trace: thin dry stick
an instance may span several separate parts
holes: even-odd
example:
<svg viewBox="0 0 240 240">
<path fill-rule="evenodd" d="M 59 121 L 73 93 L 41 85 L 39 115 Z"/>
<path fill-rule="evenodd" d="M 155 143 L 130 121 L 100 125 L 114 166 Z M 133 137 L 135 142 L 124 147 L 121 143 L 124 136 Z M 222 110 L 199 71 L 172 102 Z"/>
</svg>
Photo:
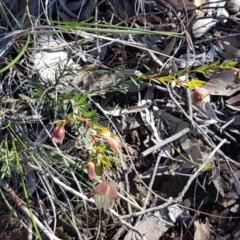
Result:
<svg viewBox="0 0 240 240">
<path fill-rule="evenodd" d="M 211 141 L 212 140 L 208 138 L 208 135 L 204 132 L 202 128 L 196 124 L 196 128 L 198 129 L 201 134 L 202 132 L 202 136 L 204 140 L 208 145 L 210 147 L 214 149 L 216 148 L 216 145 Z M 237 166 L 240 167 L 240 163 L 239 163 L 228 157 L 220 150 L 218 150 L 219 155 L 223 157 L 226 161 L 227 160 Z M 225 142 L 228 143 L 228 141 Z"/>
<path fill-rule="evenodd" d="M 162 150 L 158 155 L 158 156 L 154 169 L 151 180 L 149 184 L 148 192 L 145 199 L 143 207 L 145 210 L 147 205 L 148 204 L 150 195 L 154 181 L 155 181 L 156 174 L 160 160 L 161 160 L 162 152 Z M 142 216 L 139 216 L 137 220 L 136 221 L 135 226 L 137 226 L 140 221 Z"/>
<path fill-rule="evenodd" d="M 152 51 L 146 50 L 147 53 L 153 60 L 155 62 L 159 65 L 158 66 L 162 67 L 163 66 L 163 62 L 157 57 L 155 55 Z M 164 57 L 168 57 L 166 56 L 164 55 Z"/>
<path fill-rule="evenodd" d="M 193 120 L 185 111 L 173 95 L 170 89 L 168 84 L 165 84 L 166 88 L 167 87 L 170 98 L 172 99 L 179 109 L 180 111 L 181 109 L 181 113 L 189 120 L 190 123 L 191 121 L 191 125 L 192 127 L 196 126 L 196 124 Z"/>
<path fill-rule="evenodd" d="M 163 204 L 162 204 L 159 206 L 151 208 L 131 214 L 125 215 L 120 217 L 120 219 L 127 219 L 133 217 L 137 217 L 151 212 L 158 211 L 164 208 L 165 208 L 171 204 L 174 203 L 173 198 L 169 198 L 168 201 L 167 201 Z M 174 224 L 171 224 L 171 223 L 161 219 L 161 220 L 170 225 L 174 226 Z"/>
<path fill-rule="evenodd" d="M 57 237 L 51 232 L 47 229 L 45 227 L 35 215 L 31 215 L 28 208 L 27 207 L 25 202 L 17 196 L 13 190 L 8 185 L 8 184 L 2 181 L 0 183 L 1 188 L 6 192 L 11 199 L 21 211 L 28 219 L 32 219 L 33 218 L 36 223 L 38 227 L 49 239 L 54 240 L 62 240 Z"/>
<path fill-rule="evenodd" d="M 156 161 L 154 169 L 152 175 L 151 180 L 149 184 L 149 189 L 150 191 L 151 190 L 155 180 L 157 170 L 162 156 L 163 151 L 161 151 L 158 155 L 157 161 Z M 149 191 L 148 190 L 148 192 L 145 199 L 143 207 L 145 210 L 149 201 L 150 194 L 151 192 Z"/>
<path fill-rule="evenodd" d="M 27 223 L 28 229 L 30 229 L 30 231 L 28 231 L 27 236 L 27 240 L 32 240 L 33 239 L 33 235 L 32 232 L 33 234 L 32 227 L 33 227 L 32 224 L 31 220 L 29 219 L 28 218 Z"/>
<path fill-rule="evenodd" d="M 127 231 L 126 227 L 122 226 L 122 227 L 117 230 L 117 231 L 111 239 L 112 240 L 116 240 L 120 239 L 121 236 Z"/>
<path fill-rule="evenodd" d="M 190 119 L 190 124 L 192 124 L 193 120 L 193 112 L 192 101 L 191 90 L 188 88 L 186 89 L 187 95 L 188 110 Z M 186 68 L 189 68 L 189 47 L 187 47 L 187 59 L 188 57 L 187 61 L 187 65 Z"/>
<path fill-rule="evenodd" d="M 92 198 L 88 199 L 87 196 L 86 196 L 79 192 L 68 186 L 62 182 L 57 178 L 50 174 L 47 175 L 52 179 L 50 180 L 52 180 L 58 185 L 62 187 L 67 191 L 70 192 L 75 195 L 79 197 L 87 202 L 95 203 L 94 199 Z M 131 225 L 122 219 L 121 218 L 121 217 L 117 212 L 112 209 L 109 209 L 109 210 L 112 214 L 114 216 L 119 219 L 122 224 L 138 234 L 142 237 L 141 233 L 137 230 Z"/>
<path fill-rule="evenodd" d="M 150 212 L 158 211 L 164 208 L 165 208 L 171 204 L 176 203 L 182 202 L 182 199 L 190 186 L 192 182 L 197 176 L 204 168 L 207 165 L 211 159 L 216 153 L 217 152 L 221 152 L 220 149 L 220 148 L 223 144 L 227 142 L 226 138 L 225 140 L 224 138 L 212 152 L 203 164 L 199 168 L 190 178 L 183 190 L 176 199 L 169 198 L 168 201 L 163 204 L 159 206 L 147 209 L 143 211 L 137 212 L 132 214 L 126 215 L 120 217 L 121 219 L 125 219 L 133 217 L 137 217 Z"/>
<path fill-rule="evenodd" d="M 209 162 L 214 155 L 215 155 L 217 151 L 218 152 L 222 145 L 226 143 L 228 141 L 225 139 L 223 139 L 211 153 L 205 161 L 197 170 L 189 179 L 187 183 L 180 194 L 179 195 L 176 199 L 175 202 L 177 203 L 182 202 L 182 199 L 189 188 L 191 184 L 198 175 L 205 167 Z"/>
<path fill-rule="evenodd" d="M 67 191 L 78 197 L 82 198 L 80 199 L 87 201 L 85 202 L 95 203 L 94 199 L 92 198 L 89 199 L 88 197 L 81 193 L 68 186 L 62 182 L 57 178 L 52 175 L 48 174 L 48 175 L 51 179 L 55 183 L 63 188 Z M 109 210 L 112 214 L 114 216 L 117 218 L 121 219 L 121 223 L 126 226 L 130 225 L 126 222 L 122 221 L 121 216 L 116 212 L 112 209 L 109 209 Z"/>
<path fill-rule="evenodd" d="M 148 148 L 148 149 L 141 153 L 141 156 L 144 157 L 156 151 L 162 147 L 180 138 L 191 131 L 191 128 L 189 127 L 187 127 L 185 128 L 172 136 L 157 144 L 152 147 Z"/>
<path fill-rule="evenodd" d="M 144 236 L 142 236 L 142 234 L 135 228 L 130 224 L 125 221 L 123 221 L 119 216 L 117 217 L 118 216 L 114 216 L 118 218 L 121 223 L 129 229 L 133 231 L 133 232 L 138 234 L 141 238 L 143 240 L 144 240 Z"/>
</svg>

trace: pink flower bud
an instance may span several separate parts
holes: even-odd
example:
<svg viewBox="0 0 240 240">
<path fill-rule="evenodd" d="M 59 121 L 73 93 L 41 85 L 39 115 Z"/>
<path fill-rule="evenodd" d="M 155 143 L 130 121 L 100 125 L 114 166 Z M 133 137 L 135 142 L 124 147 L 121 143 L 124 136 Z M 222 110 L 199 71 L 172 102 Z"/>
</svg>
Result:
<svg viewBox="0 0 240 240">
<path fill-rule="evenodd" d="M 193 93 L 193 99 L 195 102 L 196 103 L 201 103 L 199 102 L 203 103 L 210 102 L 210 93 L 207 89 L 203 88 L 196 88 Z"/>
<path fill-rule="evenodd" d="M 53 130 L 51 138 L 53 142 L 57 143 L 57 144 L 61 145 L 63 144 L 63 140 L 65 136 L 65 131 L 64 127 L 58 126 L 56 126 Z"/>
<path fill-rule="evenodd" d="M 94 163 L 93 162 L 89 162 L 87 166 L 88 170 L 88 176 L 89 180 L 93 181 L 94 177 L 95 177 L 95 173 L 96 167 Z"/>
<path fill-rule="evenodd" d="M 106 141 L 108 145 L 108 146 L 112 148 L 116 154 L 121 154 L 121 148 L 119 144 L 116 139 L 115 139 L 111 137 L 107 137 L 106 140 Z"/>
</svg>

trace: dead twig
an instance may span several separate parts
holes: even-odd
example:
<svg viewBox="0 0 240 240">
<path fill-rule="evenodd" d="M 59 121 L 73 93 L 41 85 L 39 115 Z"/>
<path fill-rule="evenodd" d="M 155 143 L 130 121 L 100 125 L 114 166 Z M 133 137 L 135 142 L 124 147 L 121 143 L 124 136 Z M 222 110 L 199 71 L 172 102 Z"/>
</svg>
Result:
<svg viewBox="0 0 240 240">
<path fill-rule="evenodd" d="M 49 239 L 56 240 L 61 240 L 61 239 L 57 237 L 45 227 L 37 217 L 33 214 L 31 215 L 29 211 L 25 202 L 17 196 L 13 189 L 10 188 L 8 184 L 2 181 L 0 181 L 0 185 L 3 190 L 7 193 L 11 200 L 12 201 L 13 201 L 20 210 L 28 219 L 32 219 L 33 218 L 38 227 Z"/>
<path fill-rule="evenodd" d="M 189 127 L 187 127 L 185 128 L 172 136 L 157 144 L 152 147 L 149 148 L 141 153 L 141 156 L 144 157 L 158 150 L 162 147 L 180 138 L 191 131 L 191 128 Z"/>
<path fill-rule="evenodd" d="M 191 184 L 201 171 L 204 169 L 211 159 L 219 150 L 222 146 L 223 145 L 225 144 L 227 140 L 225 139 L 223 139 L 211 153 L 205 161 L 197 170 L 189 179 L 186 185 L 185 186 L 182 191 L 176 199 L 175 202 L 177 203 L 182 202 L 182 199 L 189 188 Z"/>
</svg>

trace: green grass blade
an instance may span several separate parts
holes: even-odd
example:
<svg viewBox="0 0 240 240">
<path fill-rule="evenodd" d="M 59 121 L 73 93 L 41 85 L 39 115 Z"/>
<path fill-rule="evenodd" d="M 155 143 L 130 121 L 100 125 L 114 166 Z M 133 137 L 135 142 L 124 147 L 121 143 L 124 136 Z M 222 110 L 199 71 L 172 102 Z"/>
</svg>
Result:
<svg viewBox="0 0 240 240">
<path fill-rule="evenodd" d="M 30 42 L 30 35 L 28 35 L 28 37 L 24 46 L 23 47 L 23 48 L 19 53 L 15 59 L 6 66 L 4 68 L 0 69 L 0 73 L 3 73 L 4 72 L 15 65 L 23 55 L 27 49 L 28 46 Z"/>
<path fill-rule="evenodd" d="M 75 22 L 57 21 L 51 20 L 50 22 L 53 24 L 57 24 L 63 28 L 63 29 L 70 30 L 79 30 L 91 32 L 107 33 L 128 34 L 137 34 L 158 35 L 164 35 L 171 36 L 182 37 L 181 34 L 173 32 L 165 31 L 159 31 L 134 28 L 129 27 L 119 26 L 108 24 L 89 23 L 85 21 L 86 22 Z M 48 20 L 42 19 L 40 20 L 44 21 Z"/>
<path fill-rule="evenodd" d="M 1 1 L 0 2 L 0 10 L 4 16 L 4 18 L 8 25 L 11 29 L 13 32 L 13 28 L 10 20 L 8 17 L 8 14 L 7 14 L 3 5 Z"/>
<path fill-rule="evenodd" d="M 30 201 L 26 185 L 24 179 L 23 174 L 21 171 L 20 174 L 21 183 L 23 190 L 23 194 L 25 198 L 27 206 L 31 219 L 33 226 L 37 235 L 40 240 L 42 239 L 37 225 L 35 220 L 33 216 L 33 209 L 31 207 Z M 12 141 L 13 147 L 13 149 L 15 153 L 15 157 L 16 161 L 17 169 L 22 169 L 22 164 L 21 166 L 20 160 L 19 158 L 17 149 L 14 141 Z"/>
</svg>

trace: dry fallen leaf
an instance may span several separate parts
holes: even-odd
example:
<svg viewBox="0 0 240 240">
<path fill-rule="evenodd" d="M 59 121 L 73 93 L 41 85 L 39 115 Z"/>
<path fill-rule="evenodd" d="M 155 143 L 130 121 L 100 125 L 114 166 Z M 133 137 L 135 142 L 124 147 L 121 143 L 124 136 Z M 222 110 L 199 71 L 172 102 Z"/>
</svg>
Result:
<svg viewBox="0 0 240 240">
<path fill-rule="evenodd" d="M 235 72 L 232 70 L 224 70 L 222 71 L 217 73 L 213 75 L 213 76 L 204 86 L 204 88 L 211 92 L 211 95 L 222 96 L 231 96 L 235 93 L 240 90 L 239 84 L 235 84 Z"/>
<path fill-rule="evenodd" d="M 219 172 L 217 168 L 215 168 L 214 170 L 213 168 L 211 179 L 215 187 L 222 197 L 224 197 L 225 193 L 224 192 L 224 188 L 226 184 L 224 180 L 221 177 Z"/>
<path fill-rule="evenodd" d="M 225 105 L 231 109 L 235 110 L 236 111 L 240 111 L 240 94 L 237 95 L 227 100 L 226 102 L 227 104 Z"/>
<path fill-rule="evenodd" d="M 208 3 L 208 0 L 194 0 L 194 5 L 195 3 L 196 7 L 198 7 L 204 4 Z M 196 10 L 196 14 L 198 18 L 203 17 L 205 14 L 207 10 L 205 9 L 203 10 Z"/>
<path fill-rule="evenodd" d="M 143 235 L 144 234 L 145 235 L 145 239 L 150 240 L 158 240 L 162 235 L 164 233 L 173 225 L 168 224 L 164 221 L 161 220 L 161 215 L 158 211 L 158 216 L 155 216 L 153 215 L 145 217 L 135 228 L 136 229 Z M 132 237 L 134 233 L 130 229 L 124 239 L 125 240 L 130 240 L 134 239 Z M 139 235 L 135 234 L 136 238 L 136 240 L 140 240 L 141 239 Z M 165 212 L 168 210 L 164 209 Z M 167 213 L 163 214 L 164 215 Z"/>
<path fill-rule="evenodd" d="M 239 13 L 240 9 L 240 0 L 228 0 L 226 3 L 226 5 L 230 11 L 231 11 L 235 13 Z"/>
<path fill-rule="evenodd" d="M 236 57 L 240 57 L 240 50 L 233 46 L 230 42 L 225 40 L 226 41 L 221 41 L 221 43 L 225 51 L 225 57 L 231 58 Z"/>
<path fill-rule="evenodd" d="M 218 19 L 214 17 L 217 16 L 221 16 L 228 17 L 229 15 L 225 8 L 224 9 L 225 1 L 221 1 L 209 0 L 208 1 L 209 4 L 205 6 L 210 7 L 205 11 L 207 12 L 198 10 L 196 13 L 197 13 L 197 18 L 192 27 L 192 31 L 195 38 L 199 38 L 211 29 L 218 21 Z M 201 5 L 203 1 L 199 0 L 195 1 L 197 5 Z M 207 18 L 203 18 L 199 19 L 198 18 L 201 17 L 205 16 L 206 14 Z M 215 16 L 215 12 L 216 10 L 216 14 Z"/>
<path fill-rule="evenodd" d="M 209 240 L 210 234 L 210 232 L 208 220 L 206 220 L 206 223 L 202 223 L 198 220 L 196 221 L 194 221 L 194 240 Z"/>
<path fill-rule="evenodd" d="M 109 72 L 101 72 L 84 70 L 80 71 L 73 77 L 71 81 L 72 85 L 76 86 L 76 87 L 86 91 L 90 91 L 103 90 L 100 92 L 109 91 L 110 86 L 116 86 L 116 84 L 122 83 L 126 83 L 126 77 L 131 76 L 140 76 L 143 74 L 139 71 L 134 69 L 124 69 L 124 70 L 117 72 L 113 73 Z M 124 88 L 127 92 L 137 92 L 143 89 L 147 87 L 142 84 L 136 85 L 130 84 Z M 69 92 L 74 88 L 70 86 L 68 89 L 65 89 L 65 92 Z"/>
<path fill-rule="evenodd" d="M 196 20 L 192 27 L 192 32 L 195 38 L 199 38 L 211 29 L 217 22 L 217 20 L 213 18 L 206 18 L 204 19 L 200 19 Z"/>
</svg>

